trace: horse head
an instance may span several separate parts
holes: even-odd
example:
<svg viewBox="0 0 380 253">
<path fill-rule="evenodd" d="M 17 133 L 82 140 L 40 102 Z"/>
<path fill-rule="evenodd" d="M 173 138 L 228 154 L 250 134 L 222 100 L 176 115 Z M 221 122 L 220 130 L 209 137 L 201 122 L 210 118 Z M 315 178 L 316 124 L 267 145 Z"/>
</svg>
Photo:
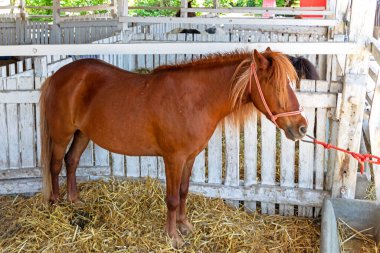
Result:
<svg viewBox="0 0 380 253">
<path fill-rule="evenodd" d="M 302 112 L 304 110 L 301 108 L 295 93 L 291 86 L 297 79 L 297 74 L 292 64 L 284 54 L 273 52 L 269 48 L 262 54 L 255 49 L 250 71 L 250 77 L 251 81 L 250 90 L 251 97 L 257 109 L 264 113 L 266 117 L 284 131 L 287 138 L 294 140 L 301 139 L 304 137 L 307 131 L 307 121 Z"/>
</svg>

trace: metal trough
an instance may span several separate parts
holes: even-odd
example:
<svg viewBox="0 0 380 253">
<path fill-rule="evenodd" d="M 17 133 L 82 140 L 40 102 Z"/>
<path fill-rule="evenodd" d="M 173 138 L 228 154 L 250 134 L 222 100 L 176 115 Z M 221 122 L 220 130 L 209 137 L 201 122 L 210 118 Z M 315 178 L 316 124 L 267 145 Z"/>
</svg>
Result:
<svg viewBox="0 0 380 253">
<path fill-rule="evenodd" d="M 352 227 L 359 231 L 373 227 L 373 228 L 365 232 L 372 234 L 377 244 L 380 242 L 380 205 L 375 202 L 371 201 L 344 199 L 325 199 L 323 205 L 322 213 L 321 236 L 321 252 L 326 253 L 340 253 L 340 246 L 337 222 L 339 218 L 344 221 Z"/>
</svg>

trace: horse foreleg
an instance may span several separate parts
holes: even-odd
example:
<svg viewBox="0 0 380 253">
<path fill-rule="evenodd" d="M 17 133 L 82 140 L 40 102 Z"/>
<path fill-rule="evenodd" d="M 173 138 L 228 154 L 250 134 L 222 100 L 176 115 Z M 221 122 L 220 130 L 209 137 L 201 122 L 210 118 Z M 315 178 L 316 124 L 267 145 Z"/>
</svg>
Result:
<svg viewBox="0 0 380 253">
<path fill-rule="evenodd" d="M 178 248 L 182 246 L 183 242 L 176 229 L 176 214 L 178 206 L 180 201 L 179 196 L 179 192 L 181 181 L 184 162 L 183 160 L 176 157 L 164 157 L 165 164 L 166 184 L 166 193 L 167 215 L 167 223 L 165 229 L 169 236 L 172 240 L 172 245 L 174 248 Z"/>
<path fill-rule="evenodd" d="M 184 235 L 186 235 L 193 231 L 193 227 L 189 221 L 188 221 L 186 213 L 186 199 L 188 194 L 189 184 L 191 174 L 195 158 L 190 160 L 188 160 L 183 170 L 182 175 L 180 187 L 180 201 L 179 208 L 177 208 L 177 221 L 180 232 Z"/>
<path fill-rule="evenodd" d="M 81 156 L 83 152 L 89 143 L 89 139 L 86 135 L 79 131 L 76 131 L 74 135 L 73 141 L 68 152 L 65 156 L 65 160 L 67 175 L 67 190 L 68 200 L 71 202 L 76 202 L 79 200 L 79 196 L 77 188 L 76 177 L 76 170 Z"/>
</svg>

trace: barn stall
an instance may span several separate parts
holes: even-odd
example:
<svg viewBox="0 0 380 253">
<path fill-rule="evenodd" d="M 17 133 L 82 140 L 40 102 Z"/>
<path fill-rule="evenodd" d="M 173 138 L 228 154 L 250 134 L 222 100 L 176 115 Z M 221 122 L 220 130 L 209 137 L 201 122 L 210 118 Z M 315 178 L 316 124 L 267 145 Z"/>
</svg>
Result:
<svg viewBox="0 0 380 253">
<path fill-rule="evenodd" d="M 1 55 L 36 56 L 1 69 L 2 84 L 0 96 L 0 142 L 1 194 L 21 194 L 38 192 L 40 188 L 39 133 L 39 112 L 38 107 L 39 89 L 44 80 L 62 66 L 74 60 L 77 55 L 91 55 L 128 70 L 149 69 L 162 65 L 176 63 L 210 53 L 243 48 L 264 50 L 267 46 L 284 53 L 306 55 L 316 65 L 323 81 L 303 80 L 297 93 L 300 103 L 304 106 L 309 123 L 309 133 L 317 138 L 357 152 L 361 144 L 365 102 L 370 52 L 377 58 L 377 45 L 371 42 L 374 12 L 370 6 L 360 6 L 359 1 L 330 1 L 326 10 L 295 10 L 299 14 L 323 14 L 325 19 L 272 19 L 178 18 L 151 18 L 129 17 L 127 5 L 117 10 L 120 19 L 110 21 L 119 24 L 120 34 L 110 37 L 109 33 L 94 32 L 108 37 L 100 40 L 95 34 L 92 41 L 84 28 L 71 28 L 64 32 L 64 20 L 60 20 L 60 29 L 46 26 L 33 29 L 42 35 L 33 36 L 27 25 L 17 31 L 27 39 L 20 43 L 15 43 L 16 39 L 7 44 L 32 44 L 25 46 L 12 46 L 0 48 Z M 217 128 L 206 149 L 200 153 L 195 162 L 190 188 L 192 192 L 206 196 L 226 199 L 230 205 L 237 207 L 242 206 L 248 211 L 258 211 L 263 214 L 275 214 L 295 216 L 318 217 L 325 197 L 354 198 L 358 174 L 356 160 L 339 153 L 325 151 L 322 147 L 302 142 L 296 143 L 289 141 L 269 120 L 254 113 L 241 131 L 234 129 L 227 120 Z M 163 160 L 159 157 L 130 157 L 111 153 L 91 143 L 82 155 L 77 175 L 83 181 L 109 177 L 134 178 L 149 177 L 164 180 Z M 367 125 L 371 132 L 368 144 L 373 154 L 379 154 L 376 111 L 377 91 L 371 100 L 371 114 Z M 195 28 L 201 30 L 216 24 L 223 24 L 224 34 L 170 34 L 174 28 Z M 374 164 L 373 174 L 379 195 L 379 173 Z M 287 13 L 294 10 L 280 9 L 269 9 L 276 14 Z M 63 43 L 88 43 L 93 41 L 93 45 L 59 45 Z M 115 34 L 114 25 L 105 24 Z M 369 178 L 371 174 L 368 166 L 365 173 Z M 90 20 L 86 25 L 103 21 Z M 376 70 L 371 70 L 372 76 L 377 76 Z M 183 9 L 186 13 L 187 4 L 183 3 Z M 28 38 L 44 38 L 35 41 Z M 262 9 L 248 11 L 262 12 Z M 37 44 L 58 44 L 46 46 Z M 131 22 L 139 22 L 131 27 Z"/>
</svg>

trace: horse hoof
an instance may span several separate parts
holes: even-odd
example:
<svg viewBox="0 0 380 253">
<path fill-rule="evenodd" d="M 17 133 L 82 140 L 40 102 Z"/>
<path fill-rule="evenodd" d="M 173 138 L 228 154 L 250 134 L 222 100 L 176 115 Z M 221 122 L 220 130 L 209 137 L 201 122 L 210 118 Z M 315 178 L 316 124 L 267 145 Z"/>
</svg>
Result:
<svg viewBox="0 0 380 253">
<path fill-rule="evenodd" d="M 192 224 L 190 222 L 186 221 L 181 223 L 180 224 L 179 222 L 178 227 L 182 235 L 186 235 L 185 236 L 193 232 L 194 228 Z"/>
<path fill-rule="evenodd" d="M 82 200 L 78 200 L 74 202 L 71 202 L 71 205 L 76 208 L 78 209 L 82 209 L 86 207 L 86 206 L 85 202 L 81 201 Z"/>
<path fill-rule="evenodd" d="M 49 201 L 48 201 L 50 205 L 54 205 L 58 203 L 59 203 L 59 198 L 56 196 L 50 196 Z"/>
<path fill-rule="evenodd" d="M 184 244 L 184 240 L 183 242 L 182 238 L 178 235 L 171 237 L 171 244 L 174 249 L 180 249 Z"/>
</svg>

